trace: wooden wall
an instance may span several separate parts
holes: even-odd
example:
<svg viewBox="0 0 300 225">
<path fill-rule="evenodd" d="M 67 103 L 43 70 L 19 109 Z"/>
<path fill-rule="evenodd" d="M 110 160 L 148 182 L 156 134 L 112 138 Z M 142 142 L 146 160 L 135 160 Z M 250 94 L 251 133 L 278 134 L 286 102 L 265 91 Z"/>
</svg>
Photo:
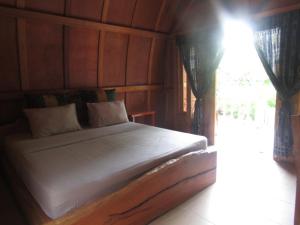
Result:
<svg viewBox="0 0 300 225">
<path fill-rule="evenodd" d="M 118 98 L 124 99 L 129 113 L 147 110 L 158 110 L 158 121 L 162 124 L 164 100 L 162 90 L 164 82 L 165 66 L 165 47 L 178 7 L 180 0 L 91 0 L 84 1 L 76 0 L 0 0 L 0 106 L 0 114 L 2 123 L 12 119 L 15 115 L 15 105 L 6 99 L 14 93 L 37 90 L 69 89 L 97 87 L 122 87 L 145 86 L 137 91 L 127 92 L 125 87 L 123 92 L 118 94 Z M 7 107 L 13 109 L 8 112 Z M 150 88 L 154 86 L 159 88 Z"/>
</svg>

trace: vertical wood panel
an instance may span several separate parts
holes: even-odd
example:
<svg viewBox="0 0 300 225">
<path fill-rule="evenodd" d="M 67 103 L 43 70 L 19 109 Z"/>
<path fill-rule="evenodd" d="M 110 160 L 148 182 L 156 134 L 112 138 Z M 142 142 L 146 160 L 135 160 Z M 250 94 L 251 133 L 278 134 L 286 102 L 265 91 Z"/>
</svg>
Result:
<svg viewBox="0 0 300 225">
<path fill-rule="evenodd" d="M 27 44 L 27 51 L 28 57 L 27 61 L 29 86 L 25 89 L 58 89 L 64 87 L 63 68 L 63 26 L 36 22 L 27 22 L 26 38 Z"/>
<path fill-rule="evenodd" d="M 69 88 L 90 87 L 97 87 L 97 81 L 98 59 L 98 44 L 99 33 L 98 31 L 88 30 L 82 29 L 70 28 L 69 33 L 69 57 L 68 61 L 69 69 Z"/>
<path fill-rule="evenodd" d="M 3 5 L 12 6 L 16 5 L 16 0 L 0 0 L 0 5 Z"/>
<path fill-rule="evenodd" d="M 33 10 L 58 14 L 64 14 L 65 2 L 65 0 L 26 0 L 25 3 L 25 8 Z"/>
<path fill-rule="evenodd" d="M 177 9 L 178 6 L 180 2 L 180 0 L 165 0 L 165 6 L 161 14 L 160 21 L 158 18 L 156 25 L 156 30 L 162 32 L 170 32 L 172 26 L 175 20 Z"/>
<path fill-rule="evenodd" d="M 147 38 L 143 38 L 134 36 L 130 36 L 129 44 L 128 48 L 127 69 L 126 79 L 127 85 L 138 85 L 147 84 L 148 82 L 148 72 L 149 56 L 151 48 L 151 39 Z"/>
<path fill-rule="evenodd" d="M 11 6 L 15 6 L 16 4 L 16 0 L 0 0 L 0 5 Z"/>
<path fill-rule="evenodd" d="M 146 0 L 138 0 L 137 3 L 134 14 L 132 25 L 134 27 L 146 29 L 150 29 L 154 30 L 157 18 L 159 14 L 160 9 L 162 2 L 162 0 L 150 0 L 152 1 Z"/>
<path fill-rule="evenodd" d="M 103 48 L 103 74 L 104 72 L 103 86 L 120 86 L 125 85 L 126 63 L 126 59 L 128 39 L 128 35 L 119 34 L 108 32 L 105 35 Z"/>
<path fill-rule="evenodd" d="M 126 105 L 127 111 L 129 114 L 138 112 L 142 112 L 147 110 L 147 92 L 136 92 L 132 93 L 127 93 L 126 96 Z"/>
<path fill-rule="evenodd" d="M 133 15 L 135 6 L 137 0 L 109 0 L 109 3 L 107 11 L 104 22 L 111 23 L 111 24 L 124 25 L 128 26 L 131 25 Z"/>
<path fill-rule="evenodd" d="M 107 33 L 103 31 L 101 32 L 100 33 L 98 43 L 98 64 L 97 85 L 98 87 L 102 87 L 104 82 L 104 49 L 104 43 L 106 34 Z"/>
<path fill-rule="evenodd" d="M 163 91 L 157 92 L 151 91 L 150 94 L 150 109 L 148 110 L 155 111 L 156 113 L 156 124 L 159 126 L 163 126 L 164 124 L 164 111 L 165 95 Z"/>
<path fill-rule="evenodd" d="M 17 44 L 17 24 L 16 19 L 10 18 L 0 17 L 0 50 L 1 48 L 0 55 L 0 91 L 10 91 L 19 90 L 20 88 L 19 69 L 18 65 Z"/>
<path fill-rule="evenodd" d="M 68 15 L 74 17 L 88 19 L 98 21 L 102 20 L 101 19 L 103 4 L 104 0 L 85 0 L 84 2 L 84 4 L 82 0 L 67 0 L 70 2 L 69 5 Z"/>
<path fill-rule="evenodd" d="M 166 40 L 161 39 L 157 39 L 155 43 L 153 55 L 152 69 L 151 72 L 152 72 L 151 77 L 149 84 L 159 84 L 163 83 L 163 79 L 165 74 L 164 65 L 165 67 L 165 59 L 166 53 L 165 55 L 166 49 Z"/>
</svg>

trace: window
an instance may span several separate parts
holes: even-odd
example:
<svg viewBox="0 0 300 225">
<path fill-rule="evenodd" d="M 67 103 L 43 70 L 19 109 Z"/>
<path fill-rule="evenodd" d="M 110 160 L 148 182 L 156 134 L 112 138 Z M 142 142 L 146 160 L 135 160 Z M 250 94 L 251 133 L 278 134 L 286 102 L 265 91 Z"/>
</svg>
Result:
<svg viewBox="0 0 300 225">
<path fill-rule="evenodd" d="M 182 95 L 181 93 L 182 98 L 181 100 L 182 102 L 181 107 L 181 111 L 187 113 L 189 113 L 192 117 L 192 115 L 194 111 L 194 106 L 196 99 L 196 98 L 193 94 L 190 86 L 188 80 L 187 74 L 185 69 L 183 65 L 182 66 L 182 74 L 179 76 L 182 76 L 181 80 L 182 80 L 180 87 L 182 91 Z"/>
</svg>

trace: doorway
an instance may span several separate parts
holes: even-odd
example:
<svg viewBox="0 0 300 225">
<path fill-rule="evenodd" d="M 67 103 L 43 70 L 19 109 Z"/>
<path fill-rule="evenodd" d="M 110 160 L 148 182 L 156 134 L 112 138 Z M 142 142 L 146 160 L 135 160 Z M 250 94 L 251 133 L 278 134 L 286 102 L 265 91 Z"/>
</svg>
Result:
<svg viewBox="0 0 300 225">
<path fill-rule="evenodd" d="M 227 146 L 231 146 L 230 151 L 236 150 L 240 152 L 251 153 L 259 153 L 271 157 L 272 153 L 274 138 L 275 109 L 276 107 L 276 92 L 265 71 L 256 52 L 251 29 L 247 24 L 241 21 L 228 20 L 225 24 L 224 46 L 225 50 L 223 58 L 217 71 L 216 90 L 216 120 L 215 139 L 217 145 Z"/>
</svg>

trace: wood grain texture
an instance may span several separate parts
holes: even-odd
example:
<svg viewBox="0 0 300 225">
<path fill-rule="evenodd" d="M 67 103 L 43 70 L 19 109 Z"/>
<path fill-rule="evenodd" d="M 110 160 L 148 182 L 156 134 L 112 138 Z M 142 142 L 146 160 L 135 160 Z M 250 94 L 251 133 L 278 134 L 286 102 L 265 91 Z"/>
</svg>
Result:
<svg viewBox="0 0 300 225">
<path fill-rule="evenodd" d="M 144 91 L 144 92 L 131 93 L 127 93 L 126 96 L 126 107 L 128 114 L 130 114 L 140 112 L 148 111 L 147 98 L 148 92 Z"/>
<path fill-rule="evenodd" d="M 9 6 L 15 6 L 16 4 L 16 0 L 0 0 L 0 5 Z"/>
<path fill-rule="evenodd" d="M 132 24 L 132 19 L 136 3 L 137 0 L 121 0 L 123 1 L 117 0 L 109 0 L 109 5 L 107 9 L 105 20 L 104 22 L 112 24 L 128 26 Z"/>
<path fill-rule="evenodd" d="M 69 30 L 69 63 L 68 61 L 69 69 L 69 88 L 92 87 L 97 87 L 97 82 L 98 48 L 98 42 L 99 32 L 90 30 L 80 29 L 75 29 L 73 28 Z"/>
<path fill-rule="evenodd" d="M 29 0 L 25 0 L 25 8 L 27 9 L 50 13 L 59 14 L 61 15 L 64 14 L 65 2 L 65 0 Z"/>
<path fill-rule="evenodd" d="M 162 77 L 163 71 L 157 71 L 162 69 L 161 60 L 164 51 L 158 50 L 162 39 L 167 39 L 168 35 L 157 32 L 131 28 L 132 22 L 139 24 L 137 18 L 141 17 L 141 24 L 151 24 L 148 20 L 152 18 L 151 26 L 159 24 L 166 7 L 168 0 L 154 1 L 120 0 L 90 0 L 85 2 L 77 0 L 47 0 L 43 1 L 31 0 L 17 0 L 17 8 L 0 6 L 0 15 L 9 20 L 17 21 L 17 41 L 16 48 L 18 64 L 10 67 L 17 71 L 16 77 L 9 75 L 3 75 L 4 82 L 0 91 L 13 91 L 18 95 L 17 85 L 22 87 L 22 91 L 43 90 L 52 90 L 73 88 L 116 87 L 119 92 L 130 92 L 137 95 L 136 99 L 141 99 L 138 92 L 144 93 L 145 91 L 162 89 Z M 11 55 L 15 54 L 8 41 L 13 42 L 12 38 L 6 38 L 3 42 Z M 0 64 L 3 70 L 13 64 L 13 59 L 6 64 L 4 59 Z M 136 8 L 150 10 L 144 15 L 137 13 Z M 147 108 L 150 108 L 150 91 L 147 95 Z M 157 84 L 158 88 L 154 85 L 148 88 L 147 84 Z M 151 40 L 155 38 L 155 44 L 151 45 Z M 135 105 L 142 105 L 144 111 L 144 102 Z M 101 19 L 107 24 L 101 23 Z M 110 25 L 119 24 L 123 26 Z M 122 94 L 123 99 L 127 97 Z M 8 82 L 15 82 L 14 84 Z"/>
<path fill-rule="evenodd" d="M 149 84 L 160 84 L 164 83 L 165 70 L 166 48 L 166 40 L 156 39 L 153 52 L 153 57 L 151 75 L 151 80 L 150 78 Z"/>
<path fill-rule="evenodd" d="M 0 60 L 1 64 L 0 69 L 0 91 L 15 91 L 20 90 L 19 64 L 18 61 L 17 37 L 17 20 L 12 18 L 0 17 L 0 50 L 1 48 L 0 55 Z"/>
<path fill-rule="evenodd" d="M 164 91 L 150 91 L 149 96 L 150 94 L 150 110 L 155 111 L 156 113 L 156 123 L 159 124 L 164 127 L 165 125 L 166 127 L 165 121 L 165 117 L 164 112 L 165 112 L 164 108 L 166 101 L 166 96 Z"/>
<path fill-rule="evenodd" d="M 11 8 L 2 6 L 0 6 L 0 15 L 4 15 L 6 16 L 24 18 L 52 23 L 57 24 L 88 29 L 97 30 L 109 31 L 113 32 L 129 34 L 145 37 L 149 37 L 166 38 L 169 36 L 165 34 L 157 32 L 149 31 L 122 26 L 106 24 L 98 22 L 95 22 L 87 20 L 72 18 L 64 16 L 53 15 L 45 13 L 35 12 L 27 10 Z"/>
<path fill-rule="evenodd" d="M 138 85 L 147 84 L 148 82 L 148 75 L 149 57 L 151 49 L 151 39 L 147 38 L 143 38 L 135 36 L 130 36 L 128 51 L 127 65 L 126 82 L 127 85 Z"/>
<path fill-rule="evenodd" d="M 69 1 L 68 12 L 67 10 L 67 15 L 73 17 L 87 19 L 97 21 L 101 21 L 101 20 L 103 5 L 104 0 L 85 0 L 83 5 L 83 3 L 82 0 L 67 0 Z"/>
<path fill-rule="evenodd" d="M 63 70 L 63 54 L 63 26 L 30 21 L 32 22 L 27 22 L 26 27 L 27 54 L 28 54 L 27 60 L 28 74 L 28 82 L 29 84 L 28 89 L 38 89 L 42 90 L 49 89 L 59 89 L 64 87 Z"/>
<path fill-rule="evenodd" d="M 177 15 L 177 11 L 179 4 L 181 0 L 165 0 L 165 5 L 161 13 L 156 22 L 156 30 L 162 32 L 170 33 L 172 26 L 174 23 Z"/>
<path fill-rule="evenodd" d="M 150 0 L 152 1 L 146 0 L 137 0 L 137 3 L 134 14 L 132 24 L 133 27 L 151 30 L 154 30 L 161 6 L 163 2 L 163 0 Z"/>
<path fill-rule="evenodd" d="M 104 34 L 103 53 L 102 59 L 103 61 L 103 72 L 104 74 L 103 83 L 99 83 L 99 86 L 121 86 L 125 85 L 126 67 L 127 48 L 128 42 L 128 35 L 112 33 L 108 32 Z"/>
<path fill-rule="evenodd" d="M 2 160 L 6 172 L 15 194 L 31 225 L 92 225 L 96 224 L 101 225 L 118 224 L 127 225 L 131 224 L 140 225 L 146 224 L 155 218 L 178 205 L 185 200 L 216 181 L 216 152 L 211 152 L 195 151 L 169 161 L 153 169 L 114 193 L 78 209 L 56 220 L 49 220 L 41 210 L 18 178 L 7 160 Z"/>
</svg>

